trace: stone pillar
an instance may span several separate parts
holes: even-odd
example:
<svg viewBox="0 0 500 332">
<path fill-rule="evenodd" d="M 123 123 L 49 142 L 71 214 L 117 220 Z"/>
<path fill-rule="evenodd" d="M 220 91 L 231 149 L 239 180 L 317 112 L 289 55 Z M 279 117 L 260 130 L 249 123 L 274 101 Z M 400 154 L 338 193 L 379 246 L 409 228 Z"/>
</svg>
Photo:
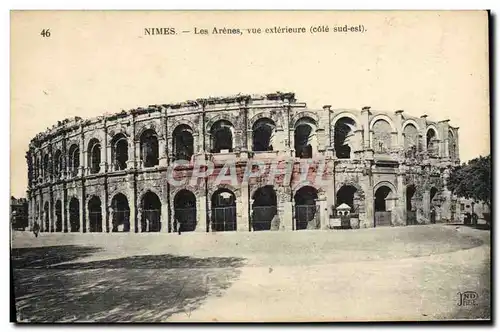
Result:
<svg viewBox="0 0 500 332">
<path fill-rule="evenodd" d="M 246 142 L 247 150 L 249 151 L 253 151 L 253 133 L 252 129 L 247 129 L 246 132 Z M 276 149 L 275 146 L 274 148 Z"/>
<path fill-rule="evenodd" d="M 85 232 L 88 233 L 90 232 L 90 221 L 91 223 L 90 216 L 90 211 L 89 209 L 85 209 Z M 85 205 L 87 205 L 86 203 Z"/>
<path fill-rule="evenodd" d="M 395 111 L 396 118 L 395 125 L 397 130 L 397 134 L 396 145 L 395 147 L 400 148 L 404 147 L 403 130 L 402 126 L 403 122 L 403 115 L 404 111 L 402 110 L 399 110 Z"/>
<path fill-rule="evenodd" d="M 295 157 L 295 132 L 294 128 L 291 127 L 288 129 L 289 133 L 289 145 L 290 157 Z M 313 152 L 314 154 L 314 151 Z"/>
<path fill-rule="evenodd" d="M 108 227 L 108 219 L 109 217 L 107 201 L 107 193 L 105 190 L 104 196 L 101 203 L 101 211 L 102 217 L 101 215 L 102 233 L 104 233 L 109 232 Z"/>
<path fill-rule="evenodd" d="M 418 129 L 419 137 L 419 141 L 420 145 L 419 150 L 422 154 L 424 159 L 428 159 L 427 142 L 427 131 L 426 126 L 427 128 L 427 123 L 426 119 L 427 115 L 422 115 L 417 121 L 419 128 L 416 129 Z"/>
<path fill-rule="evenodd" d="M 79 232 L 81 233 L 85 233 L 86 231 L 86 229 L 84 229 L 85 211 L 84 213 L 85 207 L 85 199 L 83 195 L 83 193 L 80 199 L 78 199 L 79 207 Z"/>
<path fill-rule="evenodd" d="M 207 199 L 206 194 L 205 192 L 200 190 L 200 194 L 198 195 L 197 196 L 196 202 L 197 222 L 195 230 L 197 232 L 205 232 L 209 229 L 209 225 L 207 223 Z"/>
<path fill-rule="evenodd" d="M 365 159 L 369 160 L 373 159 L 373 149 L 371 148 L 370 141 L 370 136 L 369 118 L 371 114 L 370 110 L 370 106 L 366 106 L 362 108 L 361 115 L 361 123 L 363 130 L 363 138 L 362 147 L 365 152 Z"/>
<path fill-rule="evenodd" d="M 84 139 L 83 135 L 82 133 L 79 146 L 79 150 L 80 166 L 78 170 L 78 176 L 83 176 L 86 174 L 87 164 L 87 154 L 85 150 Z"/>
<path fill-rule="evenodd" d="M 134 147 L 135 163 L 135 167 L 136 169 L 140 169 L 143 168 L 143 164 L 140 146 L 140 141 L 136 141 L 135 143 L 134 141 Z"/>
<path fill-rule="evenodd" d="M 238 201 L 237 210 L 237 231 L 242 232 L 248 231 L 252 228 L 250 227 L 249 208 L 249 190 L 247 181 L 242 181 L 240 188 L 240 196 Z"/>
<path fill-rule="evenodd" d="M 61 208 L 62 228 L 62 232 L 67 233 L 68 231 L 68 222 L 67 203 L 66 190 L 64 189 L 63 195 L 61 199 Z"/>
<path fill-rule="evenodd" d="M 323 195 L 318 198 L 317 204 L 318 208 L 318 212 L 320 213 L 320 229 L 327 229 L 329 216 L 328 214 L 328 210 L 326 197 Z"/>
<path fill-rule="evenodd" d="M 397 216 L 395 220 L 395 225 L 407 225 L 406 202 L 406 189 L 404 185 L 404 173 L 400 173 L 398 174 L 397 175 L 397 183 L 398 199 L 396 203 L 396 207 L 395 209 Z"/>
<path fill-rule="evenodd" d="M 360 228 L 370 228 L 375 227 L 374 218 L 374 193 L 372 184 L 370 183 L 371 181 L 367 179 L 368 180 L 363 189 L 365 193 L 365 209 L 364 220 L 361 220 L 361 215 L 360 218 Z"/>
<path fill-rule="evenodd" d="M 167 142 L 165 138 L 163 137 L 159 137 L 158 141 L 159 155 L 159 166 L 167 166 L 168 162 L 167 161 L 167 154 L 166 150 Z"/>
<path fill-rule="evenodd" d="M 169 218 L 169 207 L 171 208 L 172 212 L 175 212 L 173 204 L 162 204 L 160 209 L 161 213 L 160 232 L 163 232 L 168 233 L 170 229 L 169 225 L 169 221 L 173 220 L 175 214 L 174 213 L 172 214 L 172 218 Z"/>
<path fill-rule="evenodd" d="M 294 219 L 291 197 L 290 191 L 292 190 L 288 187 L 279 187 L 277 192 L 278 196 L 278 215 L 280 219 L 280 230 L 286 231 L 290 231 L 294 229 L 293 225 Z"/>
<path fill-rule="evenodd" d="M 430 223 L 430 190 L 428 189 L 424 191 L 422 197 L 423 221 L 426 224 Z"/>
</svg>

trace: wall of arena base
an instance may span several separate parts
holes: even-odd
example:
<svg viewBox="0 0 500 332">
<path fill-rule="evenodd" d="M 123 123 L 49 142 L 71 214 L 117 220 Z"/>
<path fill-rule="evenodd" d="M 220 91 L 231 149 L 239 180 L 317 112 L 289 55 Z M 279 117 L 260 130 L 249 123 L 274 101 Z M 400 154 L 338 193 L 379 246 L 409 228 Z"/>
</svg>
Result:
<svg viewBox="0 0 500 332">
<path fill-rule="evenodd" d="M 201 232 L 211 231 L 210 223 L 212 210 L 211 197 L 217 189 L 226 188 L 232 191 L 236 198 L 237 213 L 236 222 L 238 231 L 252 231 L 251 221 L 253 196 L 258 189 L 268 184 L 269 171 L 256 178 L 250 178 L 248 182 L 243 181 L 245 170 L 244 165 L 238 165 L 236 169 L 238 184 L 227 180 L 217 184 L 216 179 L 221 168 L 217 168 L 213 174 L 206 179 L 201 178 L 194 185 L 188 181 L 185 185 L 177 187 L 167 183 L 167 169 L 152 169 L 140 172 L 122 172 L 105 175 L 90 176 L 44 187 L 32 193 L 30 201 L 30 227 L 36 221 L 40 224 L 42 231 L 56 232 L 56 201 L 61 201 L 62 232 L 70 232 L 69 203 L 74 196 L 78 201 L 79 232 L 89 232 L 89 201 L 94 197 L 98 197 L 101 203 L 102 225 L 102 232 L 111 232 L 111 222 L 113 211 L 111 204 L 113 197 L 120 193 L 126 197 L 130 213 L 130 232 L 142 232 L 140 224 L 142 208 L 141 201 L 146 193 L 152 192 L 157 195 L 161 203 L 161 232 L 176 232 L 174 219 L 175 209 L 174 199 L 176 194 L 184 189 L 192 192 L 196 198 L 196 231 Z M 319 185 L 314 182 L 317 177 L 317 167 L 310 167 L 306 178 L 310 181 L 309 185 L 315 189 L 318 195 L 316 203 L 318 209 L 321 229 L 327 229 L 337 198 L 337 194 L 343 186 L 353 186 L 359 196 L 358 227 L 363 228 L 375 227 L 375 191 L 382 186 L 386 186 L 392 190 L 391 225 L 407 225 L 406 187 L 413 184 L 416 188 L 414 200 L 417 223 L 422 224 L 429 223 L 431 211 L 430 192 L 432 187 L 438 189 L 440 196 L 446 199 L 438 213 L 438 218 L 445 219 L 450 217 L 451 196 L 443 188 L 441 177 L 432 177 L 427 174 L 421 174 L 419 169 L 407 170 L 406 174 L 398 168 L 391 169 L 373 167 L 369 175 L 360 165 L 344 163 L 336 166 L 330 173 L 326 170 Z M 294 196 L 305 184 L 301 181 L 304 177 L 300 171 L 300 167 L 297 163 L 293 165 L 289 183 L 283 183 L 284 176 L 278 176 L 275 181 L 274 188 L 277 198 L 277 214 L 279 222 L 278 230 L 294 230 L 296 225 Z M 180 169 L 174 177 L 191 179 L 192 169 Z M 49 227 L 46 227 L 46 204 L 48 202 L 48 213 Z"/>
</svg>

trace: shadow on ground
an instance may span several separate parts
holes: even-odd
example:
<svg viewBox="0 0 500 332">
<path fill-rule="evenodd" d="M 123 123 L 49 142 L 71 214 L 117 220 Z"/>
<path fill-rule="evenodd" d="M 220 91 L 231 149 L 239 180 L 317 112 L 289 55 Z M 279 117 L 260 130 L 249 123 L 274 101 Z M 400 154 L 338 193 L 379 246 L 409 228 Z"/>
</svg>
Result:
<svg viewBox="0 0 500 332">
<path fill-rule="evenodd" d="M 55 246 L 26 248 L 19 248 L 11 249 L 12 264 L 14 268 L 46 268 L 52 265 L 68 262 L 87 257 L 102 250 L 100 248 L 69 245 L 65 245 L 63 246 Z"/>
<path fill-rule="evenodd" d="M 488 224 L 478 224 L 474 225 L 472 224 L 454 223 L 449 223 L 444 225 L 451 226 L 458 226 L 467 227 L 480 230 L 491 230 L 491 226 Z"/>
<path fill-rule="evenodd" d="M 59 264 L 89 255 L 99 249 L 71 246 L 12 250 L 17 316 L 19 321 L 32 322 L 64 322 L 77 321 L 100 322 L 151 322 L 164 321 L 175 313 L 184 312 L 189 316 L 191 311 L 200 306 L 208 296 L 219 296 L 236 280 L 244 263 L 241 258 L 194 258 L 186 256 L 159 255 L 149 256 L 135 256 L 109 260 Z"/>
</svg>

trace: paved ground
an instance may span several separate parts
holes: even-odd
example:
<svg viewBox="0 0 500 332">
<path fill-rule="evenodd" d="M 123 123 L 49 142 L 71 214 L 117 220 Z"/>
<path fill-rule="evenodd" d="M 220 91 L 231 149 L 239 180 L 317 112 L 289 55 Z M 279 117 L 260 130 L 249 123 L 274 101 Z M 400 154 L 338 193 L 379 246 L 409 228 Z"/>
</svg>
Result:
<svg viewBox="0 0 500 332">
<path fill-rule="evenodd" d="M 42 234 L 38 239 L 26 232 L 14 232 L 12 243 L 16 304 L 20 320 L 29 321 L 252 321 L 425 320 L 467 318 L 490 318 L 490 232 L 461 226 L 430 225 L 343 231 L 316 231 L 207 234 L 203 233 L 169 234 Z M 458 292 L 473 291 L 478 293 L 477 305 L 458 306 Z"/>
</svg>

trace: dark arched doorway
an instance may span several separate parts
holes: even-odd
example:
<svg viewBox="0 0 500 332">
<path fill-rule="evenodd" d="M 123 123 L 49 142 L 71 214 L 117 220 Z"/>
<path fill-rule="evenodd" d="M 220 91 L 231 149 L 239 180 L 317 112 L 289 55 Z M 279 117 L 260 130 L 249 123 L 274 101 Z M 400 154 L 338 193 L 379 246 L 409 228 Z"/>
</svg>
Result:
<svg viewBox="0 0 500 332">
<path fill-rule="evenodd" d="M 118 193 L 113 198 L 111 203 L 111 207 L 112 219 L 111 217 L 112 225 L 112 232 L 130 232 L 130 211 L 128 201 L 125 195 Z"/>
<path fill-rule="evenodd" d="M 391 209 L 389 209 L 389 205 L 388 200 L 392 198 L 391 193 L 392 193 L 391 189 L 387 186 L 383 186 L 379 187 L 375 192 L 375 226 L 388 226 L 392 225 L 391 219 L 392 217 L 391 213 Z"/>
<path fill-rule="evenodd" d="M 316 124 L 314 120 L 310 118 L 306 117 L 301 119 L 296 123 L 294 133 L 294 147 L 296 151 L 296 157 L 307 159 L 313 157 L 313 150 L 312 145 L 315 138 L 316 132 Z"/>
<path fill-rule="evenodd" d="M 148 129 L 143 132 L 140 138 L 140 156 L 144 167 L 153 167 L 159 164 L 159 147 L 158 140 L 156 132 L 152 129 Z"/>
<path fill-rule="evenodd" d="M 337 158 L 342 159 L 347 159 L 351 158 L 351 155 L 353 144 L 354 133 L 356 129 L 356 124 L 354 120 L 348 117 L 343 117 L 336 121 L 334 128 L 334 144 L 335 154 Z"/>
<path fill-rule="evenodd" d="M 230 190 L 225 188 L 221 188 L 216 191 L 212 196 L 211 202 L 212 204 L 211 215 L 212 213 L 211 223 L 213 231 L 236 231 L 237 226 L 236 203 L 236 197 L 234 193 Z"/>
<path fill-rule="evenodd" d="M 142 210 L 141 225 L 141 232 L 159 232 L 161 229 L 161 202 L 159 198 L 154 192 L 148 191 L 142 198 L 141 206 Z"/>
<path fill-rule="evenodd" d="M 273 151 L 273 138 L 276 125 L 272 119 L 266 118 L 262 118 L 257 120 L 252 127 L 252 151 L 258 152 Z"/>
<path fill-rule="evenodd" d="M 93 196 L 89 201 L 88 205 L 89 223 L 89 232 L 102 232 L 102 218 L 101 201 L 99 197 L 95 196 Z"/>
<path fill-rule="evenodd" d="M 219 153 L 224 151 L 233 152 L 233 133 L 234 127 L 232 123 L 226 120 L 219 120 L 212 125 L 210 131 L 212 138 L 212 153 Z"/>
<path fill-rule="evenodd" d="M 279 220 L 277 220 L 277 200 L 277 196 L 273 186 L 265 186 L 258 189 L 254 194 L 252 198 L 253 199 L 251 220 L 252 224 L 253 231 L 270 230 L 275 230 L 279 228 Z"/>
<path fill-rule="evenodd" d="M 111 153 L 112 151 L 113 170 L 117 171 L 120 170 L 124 170 L 127 168 L 128 154 L 128 144 L 127 137 L 121 133 L 114 136 L 111 144 L 112 148 Z"/>
<path fill-rule="evenodd" d="M 190 161 L 194 153 L 194 143 L 193 132 L 192 128 L 188 126 L 183 124 L 176 127 L 172 134 L 173 138 L 173 148 L 174 156 L 175 160 L 185 160 Z"/>
<path fill-rule="evenodd" d="M 308 186 L 304 186 L 297 191 L 294 197 L 295 205 L 295 230 L 310 229 L 320 229 L 319 212 L 316 203 L 318 197 L 318 193 L 316 189 L 312 187 Z"/>
<path fill-rule="evenodd" d="M 178 231 L 179 226 L 181 231 L 182 232 L 190 232 L 196 229 L 197 220 L 196 199 L 195 195 L 191 191 L 183 189 L 176 194 L 174 198 L 174 230 Z"/>
</svg>

